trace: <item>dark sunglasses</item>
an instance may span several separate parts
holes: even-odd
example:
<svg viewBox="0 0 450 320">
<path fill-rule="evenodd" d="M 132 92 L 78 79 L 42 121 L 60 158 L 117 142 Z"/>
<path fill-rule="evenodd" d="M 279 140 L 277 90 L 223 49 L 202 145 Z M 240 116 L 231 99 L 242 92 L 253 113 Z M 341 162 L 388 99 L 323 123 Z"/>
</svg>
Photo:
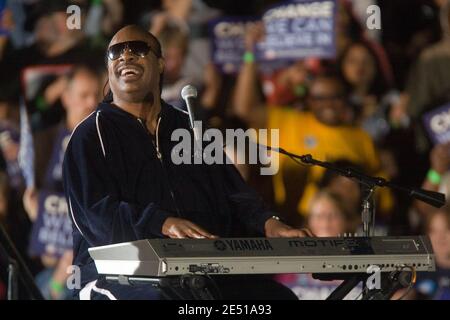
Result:
<svg viewBox="0 0 450 320">
<path fill-rule="evenodd" d="M 151 50 L 158 58 L 158 56 L 146 42 L 142 41 L 128 41 L 113 45 L 107 49 L 107 55 L 108 59 L 112 61 L 118 59 L 127 49 L 131 53 L 135 55 L 144 58 Z"/>
<path fill-rule="evenodd" d="M 345 96 L 343 95 L 310 95 L 310 98 L 317 101 L 323 101 L 340 100 L 344 100 Z"/>
</svg>

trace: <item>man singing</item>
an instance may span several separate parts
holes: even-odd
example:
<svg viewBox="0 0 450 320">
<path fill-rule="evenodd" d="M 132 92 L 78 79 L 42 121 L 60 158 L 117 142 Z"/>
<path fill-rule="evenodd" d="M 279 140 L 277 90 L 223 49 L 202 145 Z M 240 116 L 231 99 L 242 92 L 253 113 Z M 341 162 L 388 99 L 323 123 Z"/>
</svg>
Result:
<svg viewBox="0 0 450 320">
<path fill-rule="evenodd" d="M 258 195 L 247 186 L 233 165 L 182 164 L 177 166 L 171 162 L 171 150 L 177 143 L 171 141 L 171 133 L 178 128 L 189 128 L 188 116 L 162 101 L 160 97 L 164 63 L 159 42 L 153 35 L 136 26 L 127 26 L 117 32 L 111 41 L 107 50 L 107 66 L 111 95 L 86 119 L 75 130 L 67 148 L 64 163 L 64 185 L 70 213 L 73 223 L 74 263 L 80 267 L 82 289 L 75 292 L 76 297 L 82 299 L 160 299 L 160 292 L 150 286 L 123 286 L 108 282 L 96 272 L 95 265 L 87 250 L 91 247 L 149 238 L 205 238 L 245 236 L 236 232 L 242 226 L 253 234 L 270 237 L 304 237 L 306 231 L 291 228 L 277 219 L 276 215 L 267 209 Z M 216 277 L 223 298 L 235 299 L 292 298 L 292 293 L 271 280 L 247 277 Z"/>
</svg>

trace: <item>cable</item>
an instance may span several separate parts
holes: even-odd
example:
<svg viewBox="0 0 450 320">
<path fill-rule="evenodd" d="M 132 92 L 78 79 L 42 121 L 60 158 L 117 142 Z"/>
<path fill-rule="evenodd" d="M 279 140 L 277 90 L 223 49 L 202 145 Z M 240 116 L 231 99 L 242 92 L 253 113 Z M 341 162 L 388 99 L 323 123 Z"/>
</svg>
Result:
<svg viewBox="0 0 450 320">
<path fill-rule="evenodd" d="M 210 299 L 215 300 L 215 296 L 208 287 L 209 283 L 205 282 L 205 278 L 208 279 L 212 286 L 216 292 L 218 299 L 222 299 L 222 295 L 220 290 L 217 284 L 213 278 L 209 274 L 205 273 L 201 275 L 195 275 L 187 274 L 180 276 L 180 285 L 181 289 L 187 291 L 192 295 L 195 300 L 201 300 Z"/>
<path fill-rule="evenodd" d="M 395 272 L 399 272 L 398 275 L 399 277 L 406 268 L 410 270 L 412 274 L 411 279 L 409 283 L 406 288 L 406 291 L 402 294 L 403 295 L 399 298 L 395 300 L 403 300 L 410 292 L 416 282 L 417 278 L 417 272 L 415 267 L 404 265 L 400 265 L 400 270 Z M 394 281 L 399 281 L 400 285 L 403 282 L 397 278 L 397 279 L 394 278 L 395 274 L 393 271 L 389 277 L 389 278 L 391 282 Z M 358 300 L 364 293 L 364 288 L 361 292 L 354 300 Z M 387 293 L 382 290 L 386 290 L 386 288 L 381 290 L 380 289 L 381 297 L 386 295 Z M 392 288 L 388 289 L 392 291 Z"/>
<path fill-rule="evenodd" d="M 217 294 L 218 298 L 218 300 L 223 300 L 223 297 L 221 291 L 216 282 L 210 275 L 205 273 L 205 276 L 209 279 L 213 286 Z"/>
<path fill-rule="evenodd" d="M 396 300 L 403 300 L 410 292 L 416 282 L 417 278 L 417 272 L 415 267 L 414 267 L 403 265 L 401 269 L 402 272 L 405 268 L 411 269 L 412 275 L 411 280 L 407 288 L 405 293 L 398 299 Z"/>
</svg>

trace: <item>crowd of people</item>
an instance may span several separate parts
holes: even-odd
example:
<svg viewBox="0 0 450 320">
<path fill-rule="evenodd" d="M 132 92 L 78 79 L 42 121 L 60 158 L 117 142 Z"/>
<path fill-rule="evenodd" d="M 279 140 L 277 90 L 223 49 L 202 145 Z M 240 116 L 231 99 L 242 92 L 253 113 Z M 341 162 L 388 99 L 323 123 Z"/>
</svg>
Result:
<svg viewBox="0 0 450 320">
<path fill-rule="evenodd" d="M 69 299 L 71 295 L 66 286 L 67 268 L 72 264 L 71 225 L 62 184 L 62 163 L 66 146 L 73 130 L 105 97 L 108 85 L 105 64 L 105 52 L 112 35 L 124 25 L 137 24 L 154 34 L 161 42 L 165 64 L 161 97 L 168 103 L 180 109 L 185 108 L 180 92 L 185 85 L 192 84 L 199 88 L 197 115 L 207 127 L 221 129 L 279 129 L 279 146 L 295 154 L 310 154 L 318 159 L 391 180 L 402 185 L 450 194 L 450 142 L 437 144 L 427 135 L 422 118 L 425 113 L 450 103 L 450 49 L 450 0 L 339 0 L 335 27 L 336 53 L 333 59 L 321 59 L 313 56 L 288 62 L 270 73 L 264 72 L 255 56 L 256 45 L 266 34 L 263 21 L 249 25 L 243 36 L 245 51 L 240 68 L 234 73 L 224 73 L 211 58 L 211 39 L 207 25 L 214 19 L 230 16 L 259 16 L 278 0 L 252 0 L 242 4 L 232 1 L 189 0 L 131 1 L 119 0 L 67 1 L 45 0 L 5 1 L 0 21 L 0 222 L 25 260 L 46 299 Z M 295 227 L 307 227 L 317 237 L 334 237 L 347 233 L 361 233 L 361 202 L 366 192 L 357 182 L 318 167 L 300 165 L 288 157 L 280 156 L 278 174 L 262 177 L 258 165 L 236 165 L 242 176 L 287 223 Z M 411 299 L 450 299 L 450 210 L 448 205 L 436 209 L 397 191 L 381 188 L 374 195 L 376 207 L 375 235 L 429 235 L 436 257 L 436 272 L 419 275 L 415 288 L 406 296 Z M 316 281 L 309 275 L 279 275 L 276 280 L 288 286 L 300 299 L 323 299 L 339 284 Z M 368 30 L 366 7 L 376 3 L 381 9 L 381 30 Z M 81 28 L 68 29 L 68 8 L 72 3 L 81 8 Z M 21 108 L 26 108 L 33 144 L 25 147 Z M 26 179 L 19 155 L 25 148 L 30 158 L 33 179 Z M 59 225 L 59 246 L 44 244 L 51 236 L 45 233 L 45 227 Z M 6 299 L 6 263 L 0 259 L 0 299 Z M 349 295 L 349 299 L 358 297 L 357 293 Z"/>
</svg>

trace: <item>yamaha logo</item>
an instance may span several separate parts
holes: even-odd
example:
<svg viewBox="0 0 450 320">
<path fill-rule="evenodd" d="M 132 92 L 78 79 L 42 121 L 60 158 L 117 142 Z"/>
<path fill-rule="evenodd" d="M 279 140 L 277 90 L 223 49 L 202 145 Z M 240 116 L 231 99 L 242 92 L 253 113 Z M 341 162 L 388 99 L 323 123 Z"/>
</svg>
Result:
<svg viewBox="0 0 450 320">
<path fill-rule="evenodd" d="M 226 250 L 226 245 L 223 241 L 219 240 L 218 240 L 214 242 L 214 246 L 217 250 L 222 251 Z"/>
<path fill-rule="evenodd" d="M 228 239 L 226 240 L 218 240 L 214 242 L 214 246 L 217 250 L 222 251 L 228 250 L 235 251 L 264 251 L 273 250 L 271 243 L 266 239 L 262 240 L 254 239 L 250 239 L 246 240 L 242 239 Z"/>
</svg>

